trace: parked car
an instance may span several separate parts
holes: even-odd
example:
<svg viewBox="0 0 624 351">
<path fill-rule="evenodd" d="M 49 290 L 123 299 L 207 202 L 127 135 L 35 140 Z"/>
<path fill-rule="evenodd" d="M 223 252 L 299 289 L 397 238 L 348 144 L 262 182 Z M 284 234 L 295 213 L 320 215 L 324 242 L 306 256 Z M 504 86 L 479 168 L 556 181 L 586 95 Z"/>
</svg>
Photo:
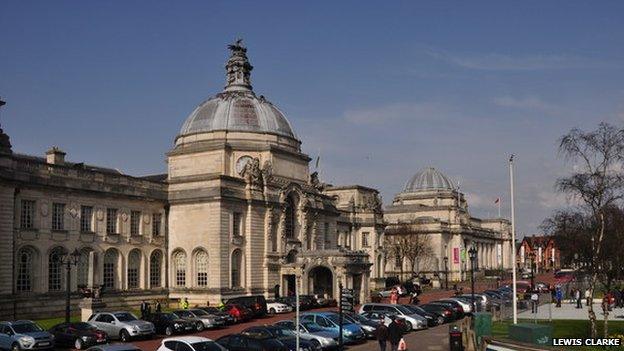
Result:
<svg viewBox="0 0 624 351">
<path fill-rule="evenodd" d="M 228 304 L 224 306 L 224 311 L 230 314 L 235 320 L 235 322 L 239 322 L 246 321 L 250 320 L 253 316 L 251 310 L 248 309 L 241 305 L 235 304 Z"/>
<path fill-rule="evenodd" d="M 338 314 L 333 312 L 307 312 L 301 315 L 300 320 L 303 323 L 308 322 L 312 322 L 323 328 L 339 331 L 340 323 Z M 346 344 L 351 344 L 365 341 L 366 336 L 364 332 L 358 325 L 343 319 L 342 327 L 343 331 L 343 338 Z"/>
<path fill-rule="evenodd" d="M 232 316 L 227 312 L 219 309 L 215 307 L 200 307 L 200 310 L 201 309 L 212 315 L 219 317 L 221 317 L 224 321 L 226 325 L 233 324 L 236 322 L 233 316 Z"/>
<path fill-rule="evenodd" d="M 262 295 L 253 295 L 247 296 L 237 297 L 230 299 L 225 302 L 226 305 L 231 304 L 238 304 L 248 308 L 252 311 L 254 317 L 264 317 L 267 313 L 267 305 L 265 297 Z"/>
<path fill-rule="evenodd" d="M 241 332 L 241 334 L 252 337 L 263 339 L 268 338 L 272 338 L 280 341 L 287 347 L 289 351 L 296 351 L 296 338 L 292 333 L 288 332 L 282 328 L 274 326 L 255 326 L 253 327 L 247 328 Z M 321 344 L 316 340 L 309 341 L 300 339 L 299 344 L 300 350 L 317 351 L 321 350 Z"/>
<path fill-rule="evenodd" d="M 313 322 L 306 322 L 304 323 L 300 323 L 299 334 L 301 338 L 309 341 L 316 340 L 321 346 L 323 350 L 332 350 L 336 349 L 339 336 L 339 332 L 322 328 Z M 295 321 L 280 321 L 274 324 L 276 326 L 287 330 L 295 334 Z"/>
<path fill-rule="evenodd" d="M 208 338 L 196 336 L 186 336 L 184 337 L 179 337 L 169 338 L 162 340 L 161 344 L 157 351 L 228 351 L 223 346 L 212 340 Z"/>
<path fill-rule="evenodd" d="M 124 342 L 128 342 L 131 338 L 142 337 L 150 338 L 154 336 L 155 332 L 154 325 L 150 322 L 140 320 L 130 312 L 119 311 L 117 312 L 102 312 L 94 314 L 88 319 L 88 323 L 107 333 L 108 337 L 114 339 L 119 339 Z"/>
<path fill-rule="evenodd" d="M 377 328 L 382 323 L 378 320 L 372 320 L 365 317 L 361 315 L 353 313 L 347 313 L 342 316 L 353 323 L 358 324 L 366 334 L 366 337 L 370 339 L 375 338 L 375 332 Z"/>
<path fill-rule="evenodd" d="M 87 349 L 86 351 L 142 351 L 141 349 L 131 344 L 106 344 L 104 345 L 94 346 Z"/>
<path fill-rule="evenodd" d="M 438 324 L 448 323 L 454 320 L 453 315 L 451 308 L 438 304 L 424 304 L 419 307 L 430 313 L 434 314 L 438 316 Z"/>
<path fill-rule="evenodd" d="M 467 314 L 472 313 L 472 304 L 468 301 L 464 299 L 453 297 L 449 297 L 451 298 L 445 298 L 438 300 L 441 301 L 453 301 L 459 304 L 462 308 L 464 312 L 464 314 Z"/>
<path fill-rule="evenodd" d="M 404 306 L 413 312 L 413 313 L 425 318 L 427 322 L 427 326 L 430 327 L 438 325 L 438 323 L 437 316 L 427 312 L 418 306 L 416 305 L 402 305 Z"/>
<path fill-rule="evenodd" d="M 287 347 L 280 341 L 272 338 L 255 338 L 241 334 L 230 334 L 222 337 L 216 340 L 216 342 L 230 351 L 268 351 L 266 350 L 275 351 L 289 351 Z"/>
<path fill-rule="evenodd" d="M 173 313 L 179 318 L 187 321 L 195 325 L 195 331 L 202 331 L 207 328 L 211 328 L 216 327 L 216 318 L 212 316 L 206 315 L 201 315 L 195 310 L 174 310 Z M 200 309 L 201 313 L 207 313 Z"/>
<path fill-rule="evenodd" d="M 188 320 L 183 319 L 173 313 L 153 313 L 146 316 L 144 320 L 148 321 L 154 324 L 155 329 L 158 334 L 170 336 L 174 334 L 193 332 L 196 328 L 195 324 Z"/>
<path fill-rule="evenodd" d="M 105 344 L 108 340 L 107 334 L 103 331 L 98 329 L 89 323 L 81 322 L 75 323 L 64 323 L 58 324 L 49 329 L 49 332 L 54 335 L 55 345 L 68 346 L 80 350 L 99 344 Z"/>
<path fill-rule="evenodd" d="M 300 295 L 300 300 L 306 301 L 306 302 L 310 307 L 311 309 L 318 308 L 321 306 L 317 300 L 316 296 L 312 295 Z"/>
<path fill-rule="evenodd" d="M 284 296 L 286 297 L 281 297 L 275 300 L 277 301 L 286 304 L 290 306 L 295 310 L 296 308 L 296 297 L 294 296 Z M 308 299 L 301 299 L 300 297 L 299 304 L 300 311 L 312 309 L 314 307 L 313 302 L 312 300 Z"/>
<path fill-rule="evenodd" d="M 455 320 L 461 319 L 464 315 L 463 309 L 462 308 L 457 302 L 453 301 L 433 301 L 428 304 L 433 304 L 440 305 L 444 306 L 450 309 L 452 314 L 452 319 Z"/>
<path fill-rule="evenodd" d="M 389 304 L 375 303 L 367 303 L 360 306 L 359 313 L 370 311 L 382 312 L 390 314 L 398 315 L 405 319 L 408 332 L 414 329 L 426 329 L 428 324 L 426 318 L 416 313 L 402 305 Z"/>
<path fill-rule="evenodd" d="M 54 348 L 55 344 L 54 335 L 43 329 L 34 322 L 25 320 L 18 320 L 20 321 L 6 322 L 0 322 L 0 349 L 16 351 L 23 350 L 50 350 Z"/>
<path fill-rule="evenodd" d="M 267 303 L 268 314 L 272 315 L 280 313 L 285 313 L 292 312 L 293 308 L 287 304 L 273 300 L 268 300 Z"/>
</svg>

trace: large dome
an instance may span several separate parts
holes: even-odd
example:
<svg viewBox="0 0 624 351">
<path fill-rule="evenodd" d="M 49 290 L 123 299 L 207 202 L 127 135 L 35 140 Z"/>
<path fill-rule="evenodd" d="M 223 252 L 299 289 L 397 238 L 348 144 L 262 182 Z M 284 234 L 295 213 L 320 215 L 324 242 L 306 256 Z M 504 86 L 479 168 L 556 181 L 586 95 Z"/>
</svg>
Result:
<svg viewBox="0 0 624 351">
<path fill-rule="evenodd" d="M 435 190 L 454 190 L 455 188 L 450 180 L 446 176 L 436 169 L 432 167 L 428 167 L 414 175 L 405 185 L 404 192 L 408 193 Z"/>
<path fill-rule="evenodd" d="M 229 45 L 231 55 L 226 65 L 227 79 L 227 84 L 224 91 L 200 104 L 187 118 L 180 131 L 178 137 L 201 133 L 217 131 L 233 131 L 242 132 L 265 133 L 288 137 L 295 139 L 297 138 L 284 114 L 275 106 L 262 96 L 256 97 L 250 82 L 250 73 L 253 68 L 249 62 L 246 55 L 247 50 L 239 39 L 235 44 Z"/>
</svg>

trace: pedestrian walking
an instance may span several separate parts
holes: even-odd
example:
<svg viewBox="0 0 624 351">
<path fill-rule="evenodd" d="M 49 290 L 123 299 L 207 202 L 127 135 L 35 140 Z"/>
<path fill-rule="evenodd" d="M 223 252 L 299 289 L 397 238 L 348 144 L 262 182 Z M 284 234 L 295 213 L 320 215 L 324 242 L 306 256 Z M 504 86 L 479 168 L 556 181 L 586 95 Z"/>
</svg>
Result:
<svg viewBox="0 0 624 351">
<path fill-rule="evenodd" d="M 577 304 L 576 307 L 577 309 L 581 309 L 582 307 L 582 302 L 581 293 L 580 289 L 576 289 L 575 293 L 576 303 Z"/>
<path fill-rule="evenodd" d="M 380 324 L 375 331 L 375 337 L 377 340 L 379 344 L 380 351 L 386 351 L 387 342 L 388 338 L 388 328 L 384 323 L 384 318 L 380 319 Z"/>
<path fill-rule="evenodd" d="M 398 292 L 396 288 L 397 287 L 394 287 L 391 292 L 390 297 L 390 303 L 393 304 L 397 304 L 398 302 Z"/>
<path fill-rule="evenodd" d="M 556 289 L 555 295 L 556 301 L 556 307 L 561 307 L 561 302 L 563 297 L 563 293 L 560 287 L 558 286 Z"/>
<path fill-rule="evenodd" d="M 539 299 L 539 295 L 537 291 L 538 290 L 534 290 L 531 295 L 531 299 L 532 313 L 536 314 L 538 311 Z"/>
<path fill-rule="evenodd" d="M 157 313 L 161 313 L 162 311 L 161 304 L 159 300 L 156 300 L 155 305 L 155 312 Z"/>
<path fill-rule="evenodd" d="M 592 298 L 589 287 L 585 291 L 586 306 L 592 304 Z"/>
<path fill-rule="evenodd" d="M 388 342 L 389 340 L 391 346 L 390 350 L 393 351 L 398 351 L 398 347 L 401 340 L 403 336 L 403 331 L 401 326 L 393 319 L 389 326 L 388 327 Z"/>
<path fill-rule="evenodd" d="M 184 298 L 183 299 L 180 304 L 180 308 L 185 310 L 189 309 L 189 303 L 187 298 L 186 297 Z"/>
</svg>

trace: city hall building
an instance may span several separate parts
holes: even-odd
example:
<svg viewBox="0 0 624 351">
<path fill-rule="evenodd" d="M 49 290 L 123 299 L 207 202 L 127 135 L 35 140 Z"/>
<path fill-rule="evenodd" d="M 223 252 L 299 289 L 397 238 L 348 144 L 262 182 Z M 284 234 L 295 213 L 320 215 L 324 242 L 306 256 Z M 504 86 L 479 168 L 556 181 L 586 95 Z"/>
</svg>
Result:
<svg viewBox="0 0 624 351">
<path fill-rule="evenodd" d="M 217 303 L 223 299 L 248 294 L 273 295 L 276 286 L 283 295 L 293 292 L 298 279 L 302 293 L 338 297 L 338 283 L 356 290 L 363 301 L 368 294 L 370 278 L 383 278 L 381 246 L 384 227 L 380 197 L 375 189 L 359 186 L 334 187 L 322 183 L 309 168 L 310 157 L 301 151 L 301 143 L 284 114 L 264 96 L 257 96 L 252 89 L 250 75 L 253 68 L 248 60 L 245 47 L 239 41 L 229 46 L 231 54 L 226 64 L 227 81 L 224 90 L 198 105 L 183 124 L 167 157 L 167 174 L 137 178 L 112 169 L 71 161 L 60 148 L 53 147 L 42 156 L 23 155 L 12 150 L 9 137 L 0 130 L 0 254 L 4 264 L 0 265 L 0 319 L 32 318 L 62 314 L 67 281 L 64 256 L 77 250 L 79 254 L 77 265 L 71 267 L 70 286 L 74 311 L 81 299 L 80 290 L 86 287 L 101 287 L 102 297 L 110 309 L 137 306 L 142 299 L 188 298 L 191 304 Z"/>
</svg>

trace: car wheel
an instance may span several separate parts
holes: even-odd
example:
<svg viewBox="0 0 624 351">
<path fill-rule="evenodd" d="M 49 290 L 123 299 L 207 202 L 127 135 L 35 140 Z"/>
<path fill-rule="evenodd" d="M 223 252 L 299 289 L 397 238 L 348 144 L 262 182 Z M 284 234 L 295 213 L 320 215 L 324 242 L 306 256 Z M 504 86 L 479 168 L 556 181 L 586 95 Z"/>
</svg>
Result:
<svg viewBox="0 0 624 351">
<path fill-rule="evenodd" d="M 413 327 L 412 323 L 408 321 L 406 321 L 406 331 L 408 332 L 412 331 Z"/>
<path fill-rule="evenodd" d="M 123 342 L 128 342 L 130 339 L 130 334 L 124 328 L 120 333 L 120 340 Z"/>
<path fill-rule="evenodd" d="M 199 333 L 200 332 L 204 330 L 204 324 L 202 322 L 198 322 L 196 325 L 196 329 Z"/>
<path fill-rule="evenodd" d="M 11 347 L 11 351 L 20 351 L 21 349 L 19 345 L 20 344 L 14 343 Z"/>
<path fill-rule="evenodd" d="M 80 350 L 82 349 L 84 345 L 83 346 L 83 341 L 79 338 L 78 337 L 75 341 L 74 346 L 75 349 Z"/>
<path fill-rule="evenodd" d="M 311 340 L 310 341 L 312 347 L 312 350 L 322 350 L 321 343 L 316 339 L 313 339 Z"/>
<path fill-rule="evenodd" d="M 171 326 L 167 326 L 165 330 L 165 335 L 167 336 L 171 336 L 173 333 L 173 328 L 172 330 Z"/>
<path fill-rule="evenodd" d="M 444 318 L 440 316 L 441 317 L 438 317 L 437 321 L 438 325 L 440 325 L 444 324 Z"/>
<path fill-rule="evenodd" d="M 274 308 L 270 308 L 269 313 L 269 314 L 273 315 L 276 314 L 276 310 Z"/>
</svg>

